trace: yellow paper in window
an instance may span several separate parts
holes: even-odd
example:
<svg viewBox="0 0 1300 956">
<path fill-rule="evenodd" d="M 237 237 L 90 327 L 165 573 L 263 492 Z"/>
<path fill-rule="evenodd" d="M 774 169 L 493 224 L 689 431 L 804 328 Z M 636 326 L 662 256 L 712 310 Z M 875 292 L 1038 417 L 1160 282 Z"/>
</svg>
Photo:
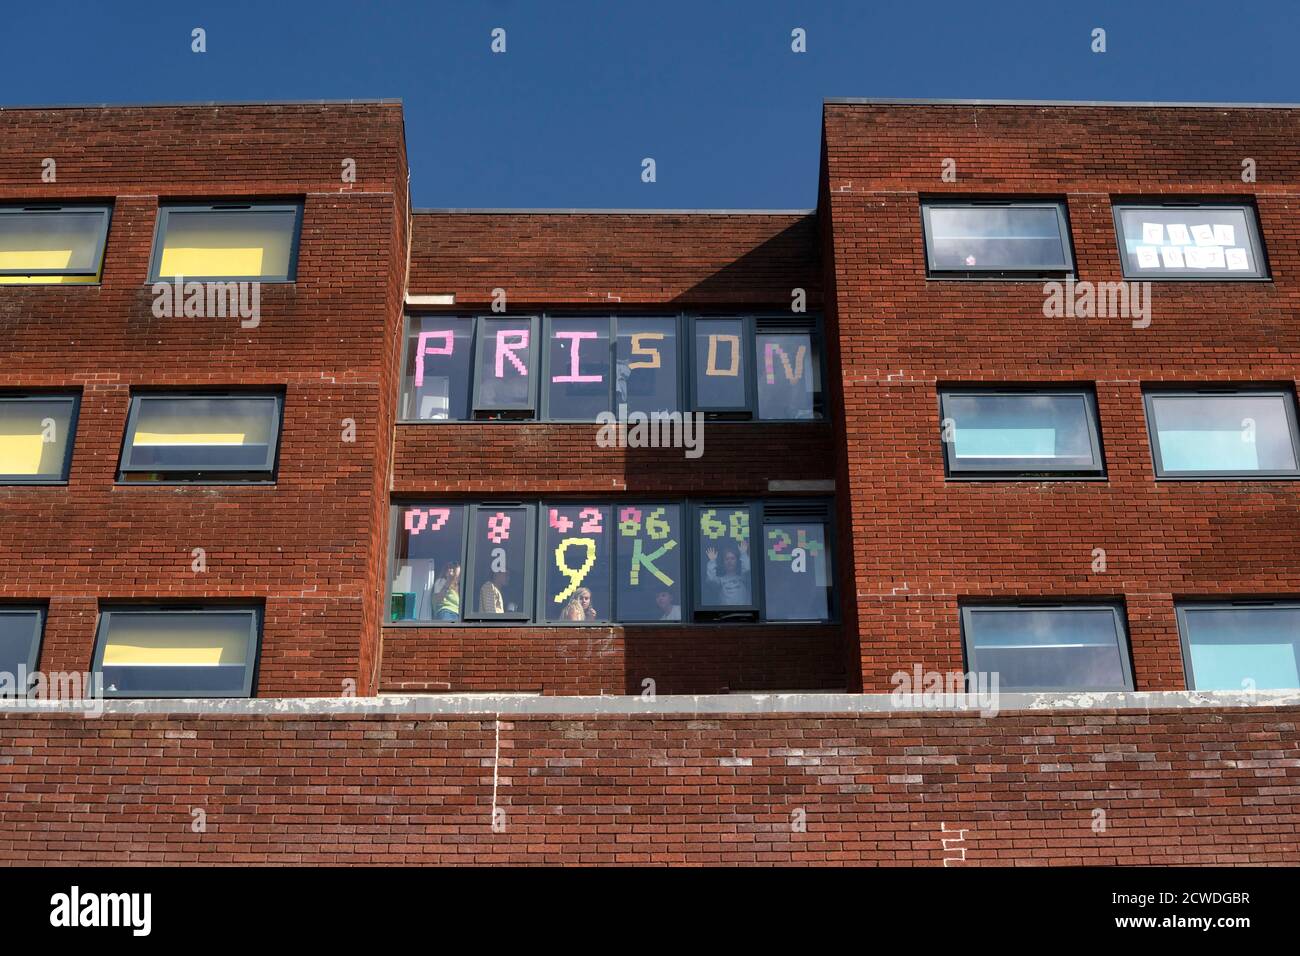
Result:
<svg viewBox="0 0 1300 956">
<path fill-rule="evenodd" d="M 37 284 L 93 284 L 99 281 L 99 276 L 50 275 L 0 275 L 0 284 L 32 285 Z"/>
<path fill-rule="evenodd" d="M 287 275 L 293 234 L 293 217 L 281 214 L 209 213 L 205 214 L 176 215 L 170 220 L 159 267 L 159 276 L 238 278 L 283 277 Z"/>
<path fill-rule="evenodd" d="M 32 270 L 67 269 L 71 267 L 74 252 L 72 248 L 54 249 L 10 249 L 0 248 L 0 270 L 12 271 L 21 270 Z"/>
<path fill-rule="evenodd" d="M 0 474 L 13 475 L 33 476 L 42 474 L 42 460 L 46 445 L 40 431 L 33 434 L 0 434 Z"/>
<path fill-rule="evenodd" d="M 247 436 L 243 433 L 170 433 L 137 431 L 133 444 L 137 446 L 243 446 L 246 442 Z"/>
<path fill-rule="evenodd" d="M 225 248 L 169 247 L 164 250 L 160 271 L 161 276 L 257 277 L 263 275 L 263 264 L 265 253 L 264 248 Z"/>
<path fill-rule="evenodd" d="M 186 633 L 162 619 L 152 619 L 144 623 L 132 622 L 123 628 L 116 627 L 105 648 L 103 662 L 104 666 L 199 666 L 236 665 L 245 663 L 248 633 L 244 628 L 216 627 L 201 621 L 192 622 L 185 630 L 193 629 L 198 633 Z"/>
</svg>

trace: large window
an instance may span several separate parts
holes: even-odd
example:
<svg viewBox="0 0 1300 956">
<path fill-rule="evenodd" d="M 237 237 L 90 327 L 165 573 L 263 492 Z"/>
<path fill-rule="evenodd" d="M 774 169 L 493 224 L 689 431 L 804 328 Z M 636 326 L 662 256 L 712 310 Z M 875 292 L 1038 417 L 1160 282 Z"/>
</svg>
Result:
<svg viewBox="0 0 1300 956">
<path fill-rule="evenodd" d="M 59 483 L 67 480 L 77 416 L 78 398 L 73 395 L 7 395 L 0 392 L 0 484 L 33 483 Z"/>
<path fill-rule="evenodd" d="M 99 283 L 110 216 L 109 206 L 0 206 L 0 284 L 92 284 Z"/>
<path fill-rule="evenodd" d="M 1256 690 L 1300 688 L 1300 602 L 1254 602 L 1202 603 L 1180 604 L 1177 609 L 1188 687 L 1195 690 Z"/>
<path fill-rule="evenodd" d="M 941 435 L 949 474 L 956 476 L 1017 477 L 1028 475 L 1087 476 L 1104 474 L 1094 395 L 1090 391 L 1079 389 L 971 389 L 949 388 L 940 391 Z"/>
<path fill-rule="evenodd" d="M 933 199 L 921 202 L 928 271 L 933 276 L 973 277 L 1036 277 L 1070 274 L 1074 267 L 1068 224 L 1064 203 L 1051 201 L 954 201 Z"/>
<path fill-rule="evenodd" d="M 120 468 L 121 481 L 270 481 L 274 476 L 281 417 L 281 397 L 277 395 L 200 395 L 150 394 L 133 396 Z"/>
<path fill-rule="evenodd" d="M 766 501 L 623 501 L 577 500 L 500 503 L 414 503 L 395 506 L 389 599 L 389 623 L 539 623 L 559 625 L 686 622 L 825 622 L 835 619 L 830 504 L 823 500 L 777 499 Z"/>
<path fill-rule="evenodd" d="M 1205 279 L 1228 280 L 1268 278 L 1264 252 L 1253 207 L 1249 205 L 1221 203 L 1169 203 L 1165 204 L 1115 204 L 1114 215 L 1124 275 L 1130 278 L 1153 279 Z"/>
<path fill-rule="evenodd" d="M 1157 476 L 1166 478 L 1195 477 L 1223 478 L 1300 477 L 1295 402 L 1290 390 L 1206 390 L 1182 391 L 1148 391 L 1144 396 Z"/>
<path fill-rule="evenodd" d="M 28 680 L 23 681 L 22 692 L 30 686 L 28 682 L 37 665 L 43 626 L 44 612 L 43 608 L 0 605 L 0 674 L 9 675 L 7 679 L 0 681 L 0 694 L 7 686 L 18 690 L 20 686 L 19 674 L 22 670 Z"/>
<path fill-rule="evenodd" d="M 251 697 L 260 636 L 260 610 L 255 608 L 138 608 L 120 607 L 101 610 L 93 667 L 102 676 L 107 697 Z"/>
<path fill-rule="evenodd" d="M 710 316 L 454 316 L 429 314 L 408 316 L 404 346 L 401 421 L 532 420 L 595 422 L 602 413 L 663 415 L 697 410 L 720 420 L 807 421 L 823 418 L 823 373 L 819 321 L 800 317 Z"/>
<path fill-rule="evenodd" d="M 963 606 L 962 623 L 968 670 L 977 673 L 997 673 L 1000 691 L 1096 691 L 1133 689 L 1124 616 L 1120 606 L 1108 604 L 1076 605 Z"/>
<path fill-rule="evenodd" d="M 293 281 L 295 277 L 301 214 L 301 206 L 294 204 L 219 203 L 204 205 L 164 206 L 159 209 L 150 280 L 253 280 L 267 282 Z"/>
</svg>

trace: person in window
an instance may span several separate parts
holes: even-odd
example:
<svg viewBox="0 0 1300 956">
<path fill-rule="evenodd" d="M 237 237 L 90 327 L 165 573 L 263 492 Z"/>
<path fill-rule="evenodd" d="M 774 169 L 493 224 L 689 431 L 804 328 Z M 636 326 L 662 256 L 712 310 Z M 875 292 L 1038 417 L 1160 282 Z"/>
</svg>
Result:
<svg viewBox="0 0 1300 956">
<path fill-rule="evenodd" d="M 480 612 L 489 615 L 501 615 L 507 611 L 502 589 L 509 583 L 509 573 L 504 571 L 499 571 L 494 573 L 491 579 L 483 585 L 480 591 Z"/>
<path fill-rule="evenodd" d="M 660 590 L 656 596 L 656 605 L 661 614 L 660 621 L 681 621 L 681 610 L 680 605 L 676 603 L 671 592 L 667 590 Z"/>
<path fill-rule="evenodd" d="M 440 582 L 439 589 L 434 595 L 435 619 L 440 621 L 455 622 L 460 620 L 460 600 L 461 566 L 458 562 L 448 566 L 445 579 Z"/>
<path fill-rule="evenodd" d="M 722 557 L 722 569 L 720 574 L 718 567 L 718 548 L 708 547 L 705 552 L 707 560 L 706 579 L 717 588 L 719 599 L 718 603 L 722 605 L 750 605 L 750 590 L 749 586 L 750 564 L 747 541 L 740 541 L 737 546 L 739 551 L 728 544 L 724 549 Z"/>
<path fill-rule="evenodd" d="M 570 600 L 561 613 L 561 620 L 568 621 L 579 621 L 594 620 L 598 614 L 592 605 L 592 594 L 590 590 L 584 587 L 579 587 L 574 593 Z"/>
</svg>

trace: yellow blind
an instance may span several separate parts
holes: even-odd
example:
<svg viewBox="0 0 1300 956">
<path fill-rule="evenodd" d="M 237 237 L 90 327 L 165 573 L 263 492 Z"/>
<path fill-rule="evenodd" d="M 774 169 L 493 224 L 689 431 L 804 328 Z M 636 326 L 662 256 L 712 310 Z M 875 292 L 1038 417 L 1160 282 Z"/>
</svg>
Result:
<svg viewBox="0 0 1300 956">
<path fill-rule="evenodd" d="M 176 212 L 169 215 L 159 268 L 161 277 L 189 277 L 274 278 L 287 276 L 294 233 L 294 214 L 290 212 L 253 212 L 214 211 L 210 212 Z"/>
<path fill-rule="evenodd" d="M 229 615 L 119 615 L 112 618 L 112 629 L 104 648 L 103 665 L 108 666 L 197 666 L 238 665 L 246 663 L 248 624 L 246 617 Z"/>
</svg>

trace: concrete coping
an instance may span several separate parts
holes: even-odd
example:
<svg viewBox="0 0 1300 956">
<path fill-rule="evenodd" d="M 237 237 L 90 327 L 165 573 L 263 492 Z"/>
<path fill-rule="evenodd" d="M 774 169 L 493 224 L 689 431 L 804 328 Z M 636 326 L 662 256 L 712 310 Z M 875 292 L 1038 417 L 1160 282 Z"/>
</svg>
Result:
<svg viewBox="0 0 1300 956">
<path fill-rule="evenodd" d="M 0 713 L 102 714 L 117 716 L 357 716 L 382 715 L 421 716 L 632 716 L 773 715 L 916 715 L 957 712 L 991 717 L 1001 712 L 1026 711 L 1086 712 L 1091 710 L 1162 711 L 1185 709 L 1244 709 L 1267 707 L 1300 707 L 1300 690 L 1244 692 L 1178 691 L 1080 693 L 1008 693 L 986 697 L 976 694 L 893 695 L 802 692 L 655 696 L 546 696 L 531 694 L 387 694 L 374 697 L 221 699 L 49 700 L 0 700 Z"/>
</svg>

